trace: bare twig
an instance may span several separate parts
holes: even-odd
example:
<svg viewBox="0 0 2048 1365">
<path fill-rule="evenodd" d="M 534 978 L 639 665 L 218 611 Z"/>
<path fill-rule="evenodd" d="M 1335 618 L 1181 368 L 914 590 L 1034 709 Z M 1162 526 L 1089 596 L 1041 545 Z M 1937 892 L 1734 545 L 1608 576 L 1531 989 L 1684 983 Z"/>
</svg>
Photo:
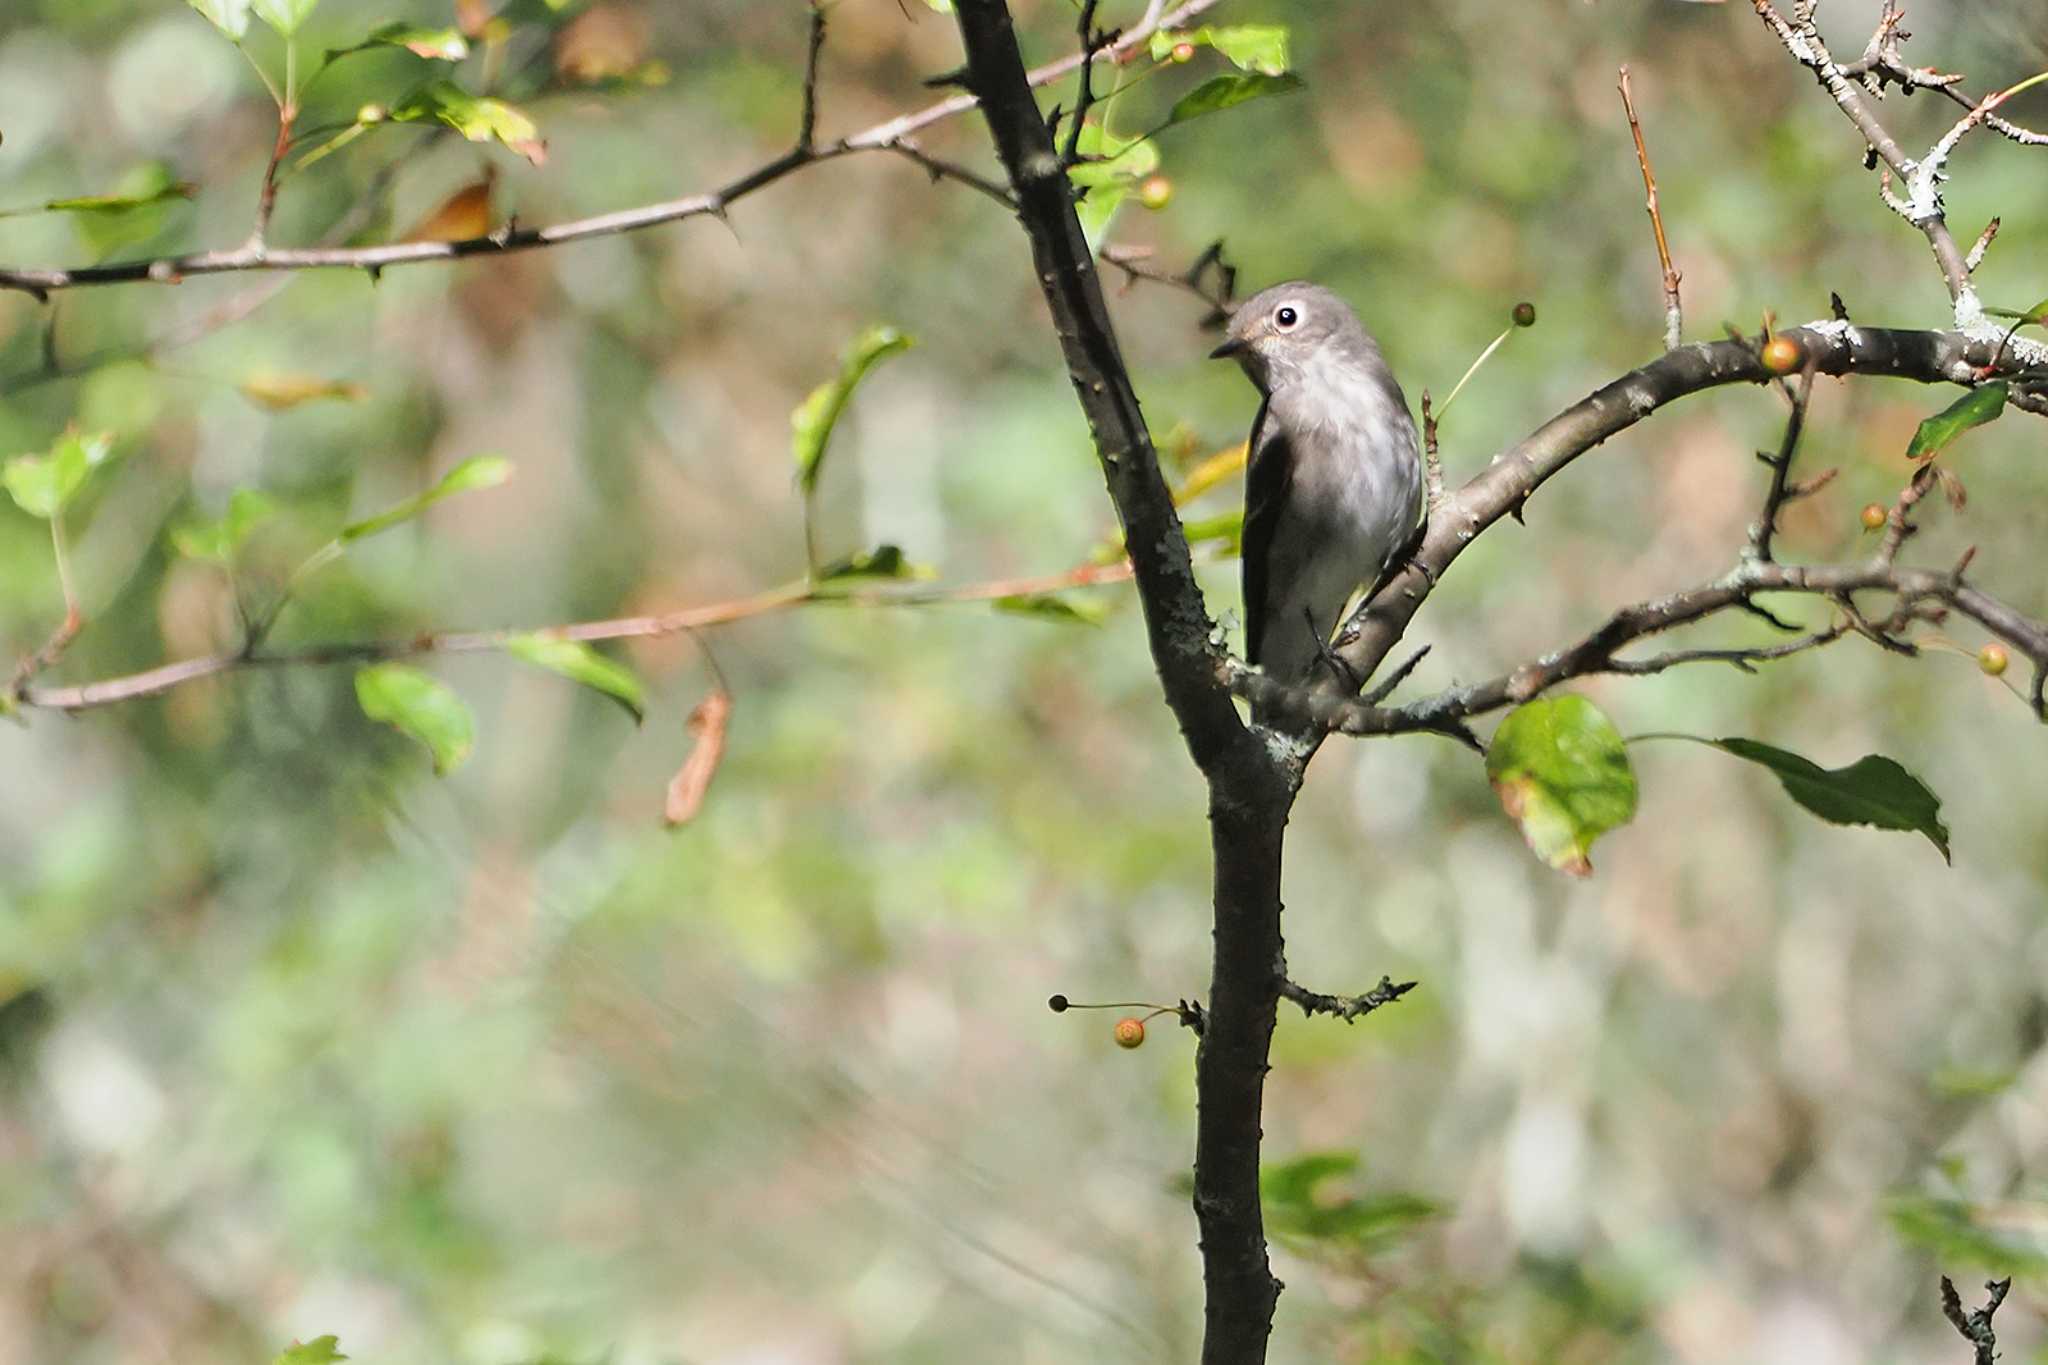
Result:
<svg viewBox="0 0 2048 1365">
<path fill-rule="evenodd" d="M 2011 1278 L 1985 1283 L 1988 1296 L 1985 1307 L 1965 1313 L 1954 1285 L 1946 1275 L 1939 1280 L 1944 1314 L 1959 1333 L 1973 1344 L 1975 1351 L 1975 1365 L 1993 1365 L 1997 1358 L 1996 1341 L 1993 1318 L 2011 1288 Z"/>
<path fill-rule="evenodd" d="M 1926 235 L 1960 319 L 1974 316 L 1976 306 L 1963 254 L 1946 223 L 1937 186 L 1932 179 L 1916 182 L 1919 164 L 1904 151 L 1879 120 L 1857 72 L 1848 71 L 1832 56 L 1813 21 L 1811 5 L 1799 4 L 1788 19 L 1771 0 L 1751 0 L 1756 11 L 1795 60 L 1808 67 L 1863 138 L 1871 154 L 1885 167 L 1880 190 L 1887 204 Z M 1902 199 L 1888 188 L 1891 174 L 1910 192 L 1925 190 L 1926 198 Z"/>
<path fill-rule="evenodd" d="M 796 150 L 807 154 L 813 152 L 818 103 L 819 66 L 826 32 L 826 13 L 819 0 L 810 0 L 808 42 Z"/>
<path fill-rule="evenodd" d="M 1220 326 L 1235 309 L 1234 290 L 1237 270 L 1222 258 L 1223 243 L 1219 240 L 1205 249 L 1185 271 L 1174 273 L 1149 263 L 1154 253 L 1150 247 L 1104 243 L 1098 254 L 1102 260 L 1124 273 L 1127 287 L 1139 281 L 1161 284 L 1187 292 L 1210 306 L 1210 312 L 1201 321 L 1202 327 Z"/>
<path fill-rule="evenodd" d="M 1397 983 L 1384 976 L 1379 984 L 1365 993 L 1349 996 L 1339 996 L 1309 991 L 1285 976 L 1283 965 L 1280 994 L 1297 1005 L 1308 1018 L 1323 1013 L 1339 1018 L 1348 1024 L 1382 1006 L 1398 1000 L 1414 989 L 1419 983 L 1412 981 Z"/>
<path fill-rule="evenodd" d="M 1796 385 L 1784 386 L 1792 404 L 1780 445 L 1776 455 L 1760 452 L 1759 457 L 1771 468 L 1771 476 L 1762 510 L 1750 533 L 1750 553 L 1757 559 L 1768 561 L 1773 557 L 1773 541 L 1779 510 L 1801 492 L 1788 479 L 1803 428 L 1814 381 L 1814 372 L 1810 359 Z M 1809 493 L 1816 485 L 1809 485 L 1804 491 Z"/>
<path fill-rule="evenodd" d="M 77 268 L 0 267 L 0 288 L 18 289 L 40 297 L 57 290 L 135 282 L 174 283 L 192 276 L 237 272 L 324 269 L 380 270 L 387 267 L 549 247 L 594 237 L 634 231 L 700 216 L 723 216 L 737 201 L 809 165 L 863 152 L 894 151 L 895 144 L 926 127 L 976 108 L 979 96 L 966 92 L 831 142 L 791 150 L 710 191 L 588 217 L 450 242 L 408 242 L 365 247 L 273 248 L 252 243 L 235 248 Z M 1184 26 L 1222 0 L 1187 0 L 1146 27 L 1142 25 L 1120 35 L 1100 51 L 1119 58 L 1145 44 L 1154 28 Z M 1034 87 L 1051 83 L 1082 65 L 1083 57 L 1075 53 L 1027 72 L 1027 82 Z"/>
<path fill-rule="evenodd" d="M 1425 522 L 1444 501 L 1445 493 L 1444 474 L 1440 456 L 1437 418 L 1432 409 L 1432 396 L 1426 388 L 1420 395 L 1425 483 Z"/>
<path fill-rule="evenodd" d="M 1662 278 L 1666 320 L 1665 343 L 1667 350 L 1675 349 L 1682 343 L 1682 311 L 1680 295 L 1681 274 L 1673 264 L 1661 215 L 1657 188 L 1644 136 L 1632 96 L 1629 67 L 1624 65 L 1619 68 L 1618 87 L 1632 136 L 1646 192 L 1646 210 L 1651 221 Z"/>
<path fill-rule="evenodd" d="M 370 662 L 438 654 L 490 652 L 502 649 L 510 638 L 528 634 L 588 642 L 688 633 L 807 606 L 911 607 L 1032 597 L 1074 588 L 1124 582 L 1133 576 L 1128 559 L 1106 564 L 1086 563 L 1055 574 L 1002 579 L 952 587 L 874 588 L 856 589 L 800 581 L 740 599 L 655 614 L 603 619 L 534 628 L 431 632 L 398 639 L 338 642 L 268 653 L 248 649 L 181 660 L 133 674 L 63 687 L 31 687 L 28 680 L 54 657 L 18 674 L 8 692 L 23 707 L 73 712 L 155 696 L 200 679 L 241 671 Z M 67 622 L 66 644 L 78 627 Z"/>
</svg>

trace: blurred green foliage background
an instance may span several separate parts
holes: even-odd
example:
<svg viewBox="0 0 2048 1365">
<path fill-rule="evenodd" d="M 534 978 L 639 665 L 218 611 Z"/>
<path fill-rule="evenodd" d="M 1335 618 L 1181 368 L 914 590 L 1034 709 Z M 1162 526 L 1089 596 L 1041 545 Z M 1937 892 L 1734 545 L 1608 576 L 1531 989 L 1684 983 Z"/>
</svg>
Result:
<svg viewBox="0 0 2048 1365">
<path fill-rule="evenodd" d="M 736 695 L 726 758 L 694 823 L 662 829 L 661 798 L 710 675 L 686 636 L 619 651 L 652 685 L 647 724 L 549 674 L 491 654 L 429 661 L 478 715 L 476 756 L 440 781 L 416 745 L 361 716 L 346 668 L 249 671 L 134 704 L 0 728 L 0 1360 L 257 1360 L 320 1332 L 374 1362 L 1184 1362 L 1195 1355 L 1200 1279 L 1182 1177 L 1192 1145 L 1191 1038 L 1161 1019 L 1139 1052 L 1110 1045 L 1112 1014 L 1048 1014 L 1044 998 L 1175 1000 L 1206 988 L 1203 798 L 1151 678 L 1128 589 L 1104 587 L 1101 630 L 954 607 L 805 609 L 705 634 Z M 1413 976 L 1417 992 L 1358 1026 L 1283 1018 L 1265 1121 L 1283 1280 L 1276 1362 L 1962 1361 L 1934 1277 L 2021 1276 L 1999 1322 L 2006 1360 L 2048 1360 L 2048 763 L 2026 708 L 1957 654 L 1906 662 L 1854 641 L 1745 676 L 1708 667 L 1585 687 L 1625 730 L 1753 735 L 1832 764 L 1889 752 L 1944 795 L 1956 865 L 1919 839 L 1812 823 L 1761 773 L 1692 745 L 1637 750 L 1643 810 L 1572 883 L 1530 858 L 1467 751 L 1429 738 L 1327 746 L 1293 821 L 1287 889 L 1296 973 L 1324 991 Z M 476 454 L 508 456 L 516 477 L 350 549 L 280 619 L 277 645 L 555 622 L 743 598 L 803 572 L 788 416 L 862 326 L 887 321 L 917 338 L 855 397 L 818 494 L 828 556 L 894 542 L 953 584 L 1068 568 L 1113 529 L 1016 225 L 988 199 L 873 155 L 806 170 L 710 221 L 448 266 L 0 296 L 0 457 L 46 448 L 72 422 L 117 438 L 69 529 L 87 627 L 51 680 L 101 678 L 236 643 L 229 580 L 172 550 L 169 534 L 254 486 L 281 507 L 244 554 L 241 589 L 260 600 L 308 549 Z M 1309 274 L 1354 299 L 1413 394 L 1445 391 L 1523 297 L 1541 310 L 1462 398 L 1443 435 L 1452 477 L 1659 346 L 1662 299 L 1614 70 L 1632 67 L 1695 337 L 1824 315 L 1834 289 L 1862 322 L 1940 327 L 1948 304 L 1921 238 L 1880 206 L 1853 131 L 1740 3 L 1442 0 L 1432 5 L 1230 0 L 1210 22 L 1287 22 L 1306 87 L 1165 134 L 1169 208 L 1124 207 L 1110 233 L 1176 267 L 1220 235 L 1249 286 Z M 516 2 L 457 78 L 515 100 L 548 141 L 544 165 L 424 127 L 379 127 L 284 183 L 272 240 L 309 243 L 358 210 L 361 241 L 400 237 L 489 169 L 496 216 L 536 224 L 703 190 L 786 148 L 796 121 L 806 18 L 795 0 Z M 185 181 L 195 192 L 127 212 L 0 219 L 0 261 L 66 265 L 242 242 L 276 122 L 258 75 L 200 15 L 174 0 L 15 0 L 0 17 L 0 207 Z M 1589 629 L 1611 605 L 1699 581 L 1729 560 L 1758 501 L 1778 402 L 1750 389 L 1692 398 L 1586 458 L 1461 561 L 1418 622 L 1422 688 L 1488 675 Z M 1821 385 L 1803 463 L 1843 475 L 1787 517 L 1784 554 L 1839 559 L 1862 552 L 1857 509 L 1897 491 L 1912 428 L 1953 394 L 1863 380 Z M 1978 579 L 2036 615 L 2048 610 L 2040 426 L 2019 414 L 1966 439 L 1967 511 L 1937 511 L 1909 553 L 1938 565 L 1976 543 Z M 1206 351 L 1193 300 L 1147 286 L 1115 300 L 1125 350 L 1163 444 L 1199 456 L 1243 438 L 1254 395 Z M 951 22 L 913 0 L 839 0 L 823 61 L 821 133 L 836 137 L 932 99 L 919 81 L 959 63 Z M 2039 152 L 1973 137 L 1947 195 L 1959 237 L 2004 218 L 1979 281 L 1988 301 L 2024 308 L 2048 292 L 2048 181 Z M 2048 65 L 2037 2 L 1915 6 L 1913 55 L 1990 90 Z M 0 643 L 27 655 L 63 614 L 45 525 L 0 508 Z M 426 79 L 422 61 L 397 51 L 351 57 L 314 85 L 301 128 L 334 130 Z M 324 0 L 300 47 L 345 46 L 383 20 L 454 23 L 439 0 Z M 1109 106 L 1119 130 L 1139 131 L 1219 62 L 1209 53 Z M 1017 0 L 1034 60 L 1071 50 L 1071 8 Z M 1907 147 L 1926 147 L 1957 112 L 1928 95 L 1883 106 Z M 243 390 L 281 375 L 361 387 L 273 411 Z M 1828 0 L 1822 19 L 1840 50 L 1860 51 L 1878 0 Z M 970 117 L 931 130 L 931 150 L 988 169 L 985 131 Z M 1208 570 L 1214 608 L 1236 623 L 1235 565 Z M 258 28 L 247 50 L 276 73 L 279 45 Z"/>
</svg>

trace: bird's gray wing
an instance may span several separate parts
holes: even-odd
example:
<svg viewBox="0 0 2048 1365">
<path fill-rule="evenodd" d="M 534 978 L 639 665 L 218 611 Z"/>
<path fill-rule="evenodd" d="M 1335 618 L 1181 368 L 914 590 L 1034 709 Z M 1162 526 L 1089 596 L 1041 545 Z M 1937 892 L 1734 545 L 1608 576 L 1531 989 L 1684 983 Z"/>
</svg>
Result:
<svg viewBox="0 0 2048 1365">
<path fill-rule="evenodd" d="M 1277 529 L 1287 498 L 1293 461 L 1292 452 L 1279 422 L 1270 419 L 1270 399 L 1262 404 L 1249 437 L 1245 512 L 1241 542 L 1242 580 L 1248 662 L 1260 663 L 1263 631 L 1268 613 L 1268 582 Z"/>
</svg>

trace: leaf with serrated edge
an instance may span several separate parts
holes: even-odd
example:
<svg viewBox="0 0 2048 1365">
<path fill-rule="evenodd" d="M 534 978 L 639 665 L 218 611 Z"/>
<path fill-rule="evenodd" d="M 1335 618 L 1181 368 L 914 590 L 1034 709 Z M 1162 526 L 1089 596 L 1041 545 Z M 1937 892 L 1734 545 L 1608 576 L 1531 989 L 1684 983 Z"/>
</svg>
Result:
<svg viewBox="0 0 2048 1365">
<path fill-rule="evenodd" d="M 370 719 L 389 724 L 428 748 L 437 774 L 446 775 L 466 760 L 474 746 L 474 722 L 468 707 L 452 689 L 420 670 L 397 662 L 366 666 L 355 675 L 355 689 L 360 707 Z"/>
<path fill-rule="evenodd" d="M 1984 384 L 1965 395 L 1942 412 L 1921 421 L 1906 453 L 1909 460 L 1923 461 L 1933 459 L 1968 430 L 1996 419 L 2003 413 L 2009 390 L 2005 380 Z"/>
<path fill-rule="evenodd" d="M 497 140 L 538 166 L 545 160 L 546 148 L 532 119 L 514 106 L 494 98 L 472 94 L 446 79 L 429 83 L 390 110 L 389 119 L 395 122 L 438 121 L 458 131 L 468 140 L 478 142 Z"/>
<path fill-rule="evenodd" d="M 1577 877 L 1591 874 L 1588 852 L 1597 837 L 1632 820 L 1637 806 L 1637 785 L 1623 740 L 1611 721 L 1583 696 L 1568 694 L 1528 702 L 1509 714 L 1494 733 L 1486 754 L 1486 772 L 1507 814 L 1519 825 L 1532 849 L 1550 865 Z"/>
<path fill-rule="evenodd" d="M 370 536 L 416 517 L 437 502 L 463 492 L 495 486 L 504 483 L 511 475 L 513 465 L 503 457 L 479 456 L 461 462 L 433 487 L 378 514 L 344 526 L 337 536 L 337 541 L 345 544 Z"/>
<path fill-rule="evenodd" d="M 793 452 L 799 490 L 807 497 L 815 487 L 834 428 L 855 388 L 877 363 L 914 345 L 911 338 L 885 323 L 868 327 L 851 343 L 842 356 L 840 370 L 835 377 L 816 387 L 791 414 Z"/>
<path fill-rule="evenodd" d="M 645 700 L 644 689 L 639 679 L 623 665 L 601 654 L 584 642 L 536 633 L 514 635 L 505 642 L 505 649 L 513 655 L 606 695 L 624 707 L 637 723 L 644 719 Z"/>
</svg>

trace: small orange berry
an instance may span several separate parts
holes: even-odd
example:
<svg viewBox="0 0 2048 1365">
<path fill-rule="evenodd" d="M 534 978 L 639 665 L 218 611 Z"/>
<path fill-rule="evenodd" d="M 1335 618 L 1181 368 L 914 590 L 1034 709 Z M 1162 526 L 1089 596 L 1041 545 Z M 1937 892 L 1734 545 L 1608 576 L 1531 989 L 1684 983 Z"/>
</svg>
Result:
<svg viewBox="0 0 2048 1365">
<path fill-rule="evenodd" d="M 1192 43 L 1183 42 L 1175 44 L 1171 51 L 1172 60 L 1177 63 L 1185 63 L 1193 59 L 1196 49 Z"/>
<path fill-rule="evenodd" d="M 1118 1046 L 1127 1049 L 1133 1049 L 1142 1045 L 1145 1038 L 1145 1028 L 1142 1020 L 1134 1017 L 1127 1017 L 1117 1021 L 1114 1027 L 1114 1039 Z"/>
<path fill-rule="evenodd" d="M 1865 505 L 1860 514 L 1860 521 L 1866 531 L 1875 531 L 1882 528 L 1888 520 L 1888 513 L 1882 505 L 1875 502 Z"/>
<path fill-rule="evenodd" d="M 1998 677 L 2006 671 L 2009 663 L 2008 653 L 2004 646 L 1997 643 L 1988 643 L 1977 654 L 1977 662 L 1982 672 L 1991 677 Z"/>
<path fill-rule="evenodd" d="M 1165 208 L 1171 201 L 1174 191 L 1174 186 L 1170 179 L 1163 175 L 1154 175 L 1142 181 L 1138 189 L 1138 196 L 1141 203 L 1148 209 L 1156 211 Z"/>
<path fill-rule="evenodd" d="M 1799 344 L 1789 336 L 1779 335 L 1770 339 L 1762 349 L 1761 358 L 1765 367 L 1775 374 L 1784 375 L 1792 373 L 1799 369 L 1804 362 L 1804 354 Z"/>
</svg>

